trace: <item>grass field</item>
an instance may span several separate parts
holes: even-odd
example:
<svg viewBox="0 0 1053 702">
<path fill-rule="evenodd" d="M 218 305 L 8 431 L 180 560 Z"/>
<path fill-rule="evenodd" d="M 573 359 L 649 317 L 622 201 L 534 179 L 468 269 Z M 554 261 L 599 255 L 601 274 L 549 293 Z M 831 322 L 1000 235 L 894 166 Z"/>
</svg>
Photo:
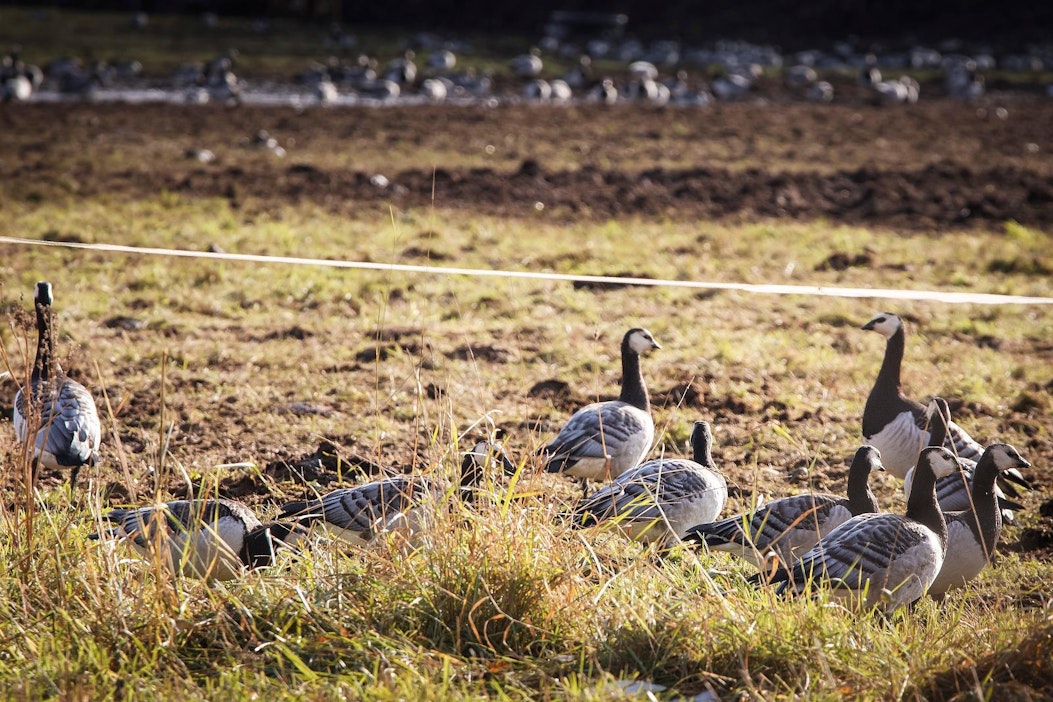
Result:
<svg viewBox="0 0 1053 702">
<path fill-rule="evenodd" d="M 1053 695 L 1053 521 L 1048 467 L 1053 459 L 1053 315 L 1047 306 L 985 306 L 636 287 L 598 288 L 567 283 L 169 258 L 0 243 L 0 340 L 11 377 L 0 381 L 0 686 L 12 699 L 643 699 L 621 681 L 640 680 L 668 687 L 656 698 L 743 699 L 1045 699 Z M 715 219 L 640 210 L 612 216 L 519 204 L 515 179 L 497 207 L 437 188 L 432 202 L 383 193 L 359 198 L 322 182 L 303 192 L 288 171 L 307 165 L 331 176 L 355 172 L 447 169 L 455 180 L 486 162 L 460 143 L 500 145 L 492 166 L 500 179 L 531 158 L 573 169 L 561 142 L 613 153 L 605 166 L 633 178 L 670 152 L 670 165 L 715 165 L 776 175 L 861 168 L 911 174 L 932 161 L 923 139 L 906 138 L 867 162 L 868 126 L 894 134 L 922 124 L 941 140 L 942 168 L 988 174 L 1005 162 L 1040 181 L 1052 172 L 1042 107 L 1023 101 L 1003 134 L 969 107 L 943 104 L 902 115 L 860 106 L 821 112 L 794 105 L 781 112 L 819 126 L 795 137 L 775 105 L 686 113 L 628 110 L 553 121 L 546 137 L 536 113 L 309 111 L 302 115 L 189 107 L 121 112 L 116 106 L 0 106 L 0 234 L 30 238 L 373 262 L 734 282 L 938 290 L 1053 297 L 1053 257 L 1044 201 L 1020 201 L 1017 218 L 988 215 L 954 226 L 936 212 L 925 226 L 901 227 L 908 214 L 872 220 L 738 215 Z M 1016 445 L 1034 466 L 1018 525 L 1006 527 L 995 563 L 967 588 L 890 617 L 849 611 L 825 598 L 784 600 L 744 582 L 753 569 L 729 558 L 681 549 L 663 561 L 613 531 L 570 531 L 555 518 L 577 497 L 575 483 L 538 472 L 532 455 L 581 404 L 618 393 L 618 341 L 629 326 L 647 326 L 664 347 L 643 361 L 659 434 L 654 452 L 682 455 L 694 419 L 714 424 L 716 459 L 733 491 L 725 515 L 755 500 L 810 490 L 843 492 L 849 459 L 859 443 L 862 406 L 882 360 L 883 339 L 859 329 L 876 311 L 901 313 L 909 325 L 903 384 L 916 399 L 942 394 L 973 437 Z M 367 467 L 453 476 L 462 450 L 497 426 L 520 473 L 513 483 L 494 477 L 484 500 L 472 510 L 453 504 L 415 552 L 391 542 L 359 551 L 319 538 L 305 555 L 225 584 L 173 578 L 119 545 L 87 541 L 108 507 L 195 495 L 237 497 L 268 517 L 286 500 L 366 480 Z M 45 472 L 31 496 L 9 418 L 17 383 L 31 363 L 35 338 L 29 320 L 34 282 L 53 282 L 63 366 L 95 393 L 105 422 L 101 466 L 80 476 L 87 488 L 70 498 L 65 475 Z M 299 143 L 280 164 L 239 144 L 260 123 Z M 196 139 L 224 145 L 218 172 L 187 164 L 180 156 Z M 876 492 L 886 510 L 904 510 L 899 481 L 878 475 Z M 719 133 L 764 133 L 731 156 Z M 957 131 L 934 126 L 933 115 L 961 119 Z M 178 183 L 216 175 L 218 190 Z M 567 385 L 552 395 L 531 390 L 552 379 Z M 854 123 L 859 139 L 833 138 Z M 1029 157 L 1019 147 L 1033 139 L 1041 148 Z"/>
</svg>

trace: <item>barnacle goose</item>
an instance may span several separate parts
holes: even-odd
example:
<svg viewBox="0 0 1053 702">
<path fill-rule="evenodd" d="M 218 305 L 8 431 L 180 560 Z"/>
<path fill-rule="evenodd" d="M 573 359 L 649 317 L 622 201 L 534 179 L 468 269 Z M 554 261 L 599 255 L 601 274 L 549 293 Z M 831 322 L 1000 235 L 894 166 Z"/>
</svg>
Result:
<svg viewBox="0 0 1053 702">
<path fill-rule="evenodd" d="M 1022 458 L 1015 448 L 1006 444 L 993 444 L 986 449 L 977 464 L 971 482 L 971 507 L 957 511 L 944 511 L 948 534 L 946 555 L 938 575 L 929 590 L 929 594 L 938 596 L 975 578 L 990 561 L 999 538 L 1002 525 L 1002 515 L 996 493 L 995 483 L 997 476 L 1007 470 L 1029 467 L 1029 462 Z"/>
<path fill-rule="evenodd" d="M 441 482 L 428 476 L 415 475 L 390 477 L 351 488 L 338 489 L 313 500 L 291 502 L 284 505 L 278 518 L 295 520 L 304 524 L 320 523 L 332 536 L 359 546 L 368 546 L 380 533 L 397 532 L 408 539 L 426 527 L 429 520 L 428 499 L 439 496 L 444 488 Z M 476 443 L 472 450 L 466 453 L 461 464 L 460 490 L 466 501 L 471 502 L 487 468 L 499 464 L 505 473 L 511 475 L 517 470 L 503 450 L 500 443 L 483 440 Z"/>
<path fill-rule="evenodd" d="M 295 548 L 307 532 L 296 523 L 284 522 L 261 523 L 251 509 L 240 503 L 226 499 L 181 500 L 139 508 L 111 510 L 104 518 L 118 526 L 103 535 L 127 541 L 137 553 L 150 560 L 158 555 L 166 567 L 177 574 L 214 580 L 231 580 L 250 569 L 274 565 L 276 550 L 284 547 Z M 100 540 L 101 534 L 90 534 L 89 539 Z"/>
<path fill-rule="evenodd" d="M 682 538 L 690 526 L 713 521 L 720 513 L 727 499 L 727 483 L 714 464 L 711 452 L 712 432 L 709 423 L 696 420 L 691 437 L 693 460 L 664 458 L 649 461 L 627 471 L 583 501 L 574 511 L 572 525 L 585 528 L 609 520 L 624 528 L 632 539 L 643 542 L 667 542 Z"/>
<path fill-rule="evenodd" d="M 959 459 L 962 469 L 953 475 L 937 480 L 936 487 L 938 501 L 942 511 L 947 512 L 968 509 L 972 504 L 970 494 L 977 462 L 967 459 Z M 950 419 L 949 405 L 943 398 L 935 397 L 930 403 L 926 411 L 930 419 L 931 432 L 929 446 L 939 446 L 944 444 Z M 1023 509 L 1022 505 L 1007 498 L 999 487 L 995 487 L 994 491 L 1004 519 L 1011 523 L 1013 519 L 1013 511 Z M 909 499 L 913 481 L 914 467 L 907 471 L 904 481 L 904 495 Z M 1006 472 L 1019 476 L 1015 466 L 1007 466 Z"/>
<path fill-rule="evenodd" d="M 510 66 L 515 75 L 522 78 L 535 78 L 540 75 L 543 67 L 543 62 L 540 56 L 540 49 L 533 46 L 527 54 L 519 55 L 512 59 Z"/>
<path fill-rule="evenodd" d="M 547 472 L 561 473 L 586 479 L 599 480 L 616 477 L 639 464 L 650 448 L 654 435 L 654 424 L 650 412 L 650 402 L 640 365 L 640 355 L 661 348 L 647 329 L 633 328 L 624 335 L 621 347 L 622 383 L 619 399 L 590 404 L 578 410 L 550 443 L 537 452 L 545 457 Z"/>
<path fill-rule="evenodd" d="M 685 539 L 704 544 L 711 550 L 728 552 L 743 558 L 759 568 L 763 568 L 773 553 L 783 563 L 792 563 L 799 555 L 813 547 L 820 539 L 854 516 L 878 511 L 876 500 L 869 487 L 868 481 L 871 471 L 882 470 L 879 452 L 871 446 L 861 446 L 856 452 L 849 470 L 847 492 L 847 497 L 825 493 L 803 494 L 775 500 L 751 512 L 741 514 L 708 524 L 700 524 L 689 529 Z"/>
<path fill-rule="evenodd" d="M 862 421 L 862 430 L 865 441 L 879 449 L 885 469 L 900 478 L 905 478 L 907 471 L 915 464 L 919 451 L 930 443 L 929 432 L 925 428 L 929 418 L 925 406 L 905 396 L 901 390 L 900 374 L 905 345 L 905 334 L 902 321 L 898 315 L 885 312 L 877 315 L 864 325 L 861 329 L 876 331 L 887 338 L 886 348 L 879 374 L 865 404 Z M 944 444 L 959 458 L 975 461 L 983 454 L 983 447 L 958 425 L 951 420 L 947 425 L 947 438 Z M 1004 481 L 1009 480 L 1027 488 L 1027 483 L 1017 471 L 1011 471 L 1003 476 L 1002 487 L 1009 495 L 1016 496 L 1017 492 Z"/>
<path fill-rule="evenodd" d="M 928 446 L 920 453 L 915 489 L 907 506 L 906 514 L 865 514 L 854 517 L 829 533 L 791 567 L 784 566 L 771 573 L 758 574 L 753 581 L 779 584 L 779 593 L 790 591 L 803 592 L 809 587 L 828 586 L 832 595 L 843 598 L 855 598 L 867 608 L 879 607 L 888 612 L 915 601 L 925 594 L 942 567 L 947 548 L 947 525 L 936 501 L 935 480 L 958 470 L 958 461 L 946 448 Z"/>
<path fill-rule="evenodd" d="M 25 445 L 33 438 L 34 469 L 37 461 L 53 471 L 71 467 L 70 486 L 73 491 L 81 467 L 85 465 L 93 466 L 98 462 L 101 427 L 95 403 L 89 391 L 82 385 L 66 376 L 55 357 L 52 314 L 53 294 L 51 283 L 38 281 L 35 288 L 35 305 L 38 336 L 36 355 L 27 393 L 23 387 L 16 394 L 13 412 L 13 421 L 17 438 Z"/>
</svg>

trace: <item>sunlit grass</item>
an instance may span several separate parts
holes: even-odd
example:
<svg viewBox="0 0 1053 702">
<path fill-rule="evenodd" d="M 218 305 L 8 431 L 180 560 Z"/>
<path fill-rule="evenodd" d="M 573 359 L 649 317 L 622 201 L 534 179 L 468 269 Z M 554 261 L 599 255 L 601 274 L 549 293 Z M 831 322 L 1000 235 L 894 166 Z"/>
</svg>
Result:
<svg viewBox="0 0 1053 702">
<path fill-rule="evenodd" d="M 1038 466 L 1049 463 L 1051 404 L 1011 409 L 1022 392 L 1044 397 L 1053 321 L 1044 308 L 962 306 L 633 288 L 593 291 L 566 284 L 175 259 L 2 245 L 3 308 L 24 308 L 36 279 L 54 282 L 61 358 L 97 395 L 108 393 L 102 466 L 92 475 L 90 496 L 71 505 L 56 476 L 46 476 L 32 511 L 19 490 L 21 469 L 10 426 L 0 433 L 0 461 L 5 477 L 0 544 L 0 682 L 16 696 L 199 698 L 333 699 L 612 698 L 617 680 L 640 678 L 692 695 L 703 690 L 777 698 L 947 698 L 962 690 L 990 696 L 1013 675 L 1040 691 L 1053 674 L 1041 655 L 1050 622 L 1049 563 L 1009 552 L 967 589 L 890 618 L 852 613 L 825 600 L 784 601 L 743 582 L 750 568 L 724 556 L 682 551 L 663 561 L 612 531 L 570 531 L 555 520 L 577 488 L 553 476 L 535 476 L 529 455 L 569 415 L 565 406 L 527 393 L 539 380 L 564 379 L 578 402 L 615 395 L 619 377 L 617 342 L 628 326 L 647 325 L 664 347 L 644 361 L 662 450 L 682 456 L 693 419 L 715 424 L 715 458 L 741 496 L 731 500 L 728 513 L 755 495 L 779 496 L 809 488 L 841 491 L 849 457 L 858 443 L 861 407 L 881 361 L 883 339 L 857 329 L 879 309 L 898 311 L 910 323 L 903 384 L 916 398 L 938 393 L 964 401 L 974 436 L 1013 442 Z M 975 245 L 976 233 L 949 232 L 930 237 L 812 223 L 747 225 L 635 220 L 591 224 L 501 219 L 451 210 L 368 211 L 349 219 L 309 205 L 275 207 L 264 217 L 233 209 L 222 199 L 188 199 L 171 193 L 132 203 L 107 200 L 4 205 L 0 229 L 33 238 L 75 234 L 83 241 L 249 253 L 428 264 L 428 249 L 452 256 L 437 265 L 599 274 L 626 273 L 673 279 L 958 289 L 954 275 L 965 250 L 975 271 L 964 287 L 981 293 L 1003 286 L 1031 295 L 1051 295 L 1051 280 L 1022 271 L 986 273 L 988 260 L 1044 256 L 1045 233 L 1014 230 L 995 247 Z M 320 538 L 308 554 L 224 585 L 172 579 L 122 548 L 85 539 L 116 489 L 133 487 L 141 499 L 181 497 L 189 482 L 210 494 L 252 485 L 248 499 L 264 517 L 282 501 L 325 486 L 276 481 L 265 466 L 311 454 L 323 439 L 385 466 L 452 475 L 461 438 L 493 422 L 510 432 L 505 444 L 524 471 L 514 488 L 496 480 L 478 508 L 444 511 L 420 550 L 407 553 L 393 542 L 362 552 Z M 16 378 L 31 360 L 33 331 L 5 324 L 0 333 Z M 834 252 L 859 253 L 869 246 L 880 253 L 871 264 L 838 272 L 819 265 Z M 700 406 L 666 402 L 665 391 L 690 381 L 700 393 Z M 898 484 L 878 478 L 879 500 L 890 510 L 903 509 Z M 1034 493 L 1007 542 L 1022 528 L 1041 524 Z M 139 331 L 106 324 L 120 315 L 143 322 Z M 349 470 L 334 486 L 363 480 Z M 9 404 L 15 383 L 0 384 Z"/>
</svg>

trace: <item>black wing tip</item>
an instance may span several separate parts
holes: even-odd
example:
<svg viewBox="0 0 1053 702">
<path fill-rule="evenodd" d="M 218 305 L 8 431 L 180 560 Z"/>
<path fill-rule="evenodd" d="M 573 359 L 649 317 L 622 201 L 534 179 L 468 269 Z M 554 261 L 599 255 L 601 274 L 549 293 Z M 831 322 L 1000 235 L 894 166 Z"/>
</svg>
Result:
<svg viewBox="0 0 1053 702">
<path fill-rule="evenodd" d="M 1028 480 L 1016 470 L 1010 470 L 1000 473 L 1001 477 L 1007 482 L 1012 483 L 1025 489 L 1026 490 L 1032 490 L 1033 488 Z M 1015 493 L 1013 496 L 1017 496 Z"/>
<path fill-rule="evenodd" d="M 549 473 L 561 473 L 565 471 L 569 462 L 569 457 L 565 456 L 554 455 L 550 457 L 545 465 L 544 472 Z"/>
<path fill-rule="evenodd" d="M 320 506 L 316 501 L 295 501 L 286 503 L 282 506 L 281 510 L 275 518 L 276 521 L 291 519 L 295 519 L 301 521 L 310 521 L 321 517 Z"/>
<path fill-rule="evenodd" d="M 1018 502 L 1002 497 L 998 497 L 998 503 L 1000 510 L 1020 511 L 1024 510 L 1024 506 Z"/>
</svg>

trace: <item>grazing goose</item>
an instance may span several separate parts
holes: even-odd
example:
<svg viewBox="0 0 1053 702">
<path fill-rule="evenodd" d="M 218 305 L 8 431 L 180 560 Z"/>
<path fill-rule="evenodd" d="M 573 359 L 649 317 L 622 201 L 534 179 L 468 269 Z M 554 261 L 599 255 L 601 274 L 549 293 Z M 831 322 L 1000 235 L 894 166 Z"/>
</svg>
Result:
<svg viewBox="0 0 1053 702">
<path fill-rule="evenodd" d="M 592 58 L 587 54 L 581 54 L 576 65 L 563 75 L 562 79 L 573 89 L 582 89 L 588 86 L 593 80 L 593 75 Z"/>
<path fill-rule="evenodd" d="M 804 98 L 812 102 L 817 102 L 828 103 L 832 101 L 834 97 L 834 89 L 832 84 L 827 81 L 817 81 L 805 89 Z"/>
<path fill-rule="evenodd" d="M 414 59 L 416 53 L 412 50 L 406 50 L 402 56 L 393 60 L 388 64 L 383 77 L 386 80 L 391 81 L 401 86 L 408 86 L 415 82 L 417 74 L 417 67 Z"/>
<path fill-rule="evenodd" d="M 249 569 L 273 565 L 276 552 L 281 547 L 295 547 L 307 533 L 298 524 L 276 522 L 264 525 L 246 505 L 227 499 L 198 499 L 176 501 L 134 509 L 114 509 L 104 519 L 119 526 L 104 534 L 110 537 L 128 541 L 134 550 L 147 559 L 154 558 L 158 545 L 163 549 L 158 554 L 167 568 L 178 574 L 215 580 L 232 580 Z M 96 540 L 101 538 L 100 534 L 90 534 L 89 538 Z"/>
<path fill-rule="evenodd" d="M 961 471 L 945 478 L 938 479 L 936 484 L 937 498 L 942 511 L 947 512 L 969 509 L 972 504 L 970 494 L 972 488 L 977 462 L 966 459 L 960 459 Z M 937 397 L 931 401 L 927 411 L 932 429 L 929 446 L 940 446 L 944 444 L 950 419 L 950 411 L 945 399 Z M 999 487 L 994 487 L 996 498 L 1002 511 L 1002 518 L 1012 523 L 1013 519 L 1013 511 L 1022 509 L 1022 505 L 1008 499 Z M 904 495 L 909 499 L 913 481 L 914 467 L 907 471 L 904 481 Z M 1000 474 L 1018 482 L 1024 480 L 1015 467 L 1009 466 Z M 1001 472 L 995 472 L 997 478 Z"/>
<path fill-rule="evenodd" d="M 657 68 L 653 63 L 642 60 L 637 60 L 629 64 L 628 71 L 631 79 L 638 81 L 648 80 L 655 81 L 658 79 L 659 73 Z"/>
<path fill-rule="evenodd" d="M 423 508 L 429 496 L 436 497 L 442 494 L 444 487 L 439 481 L 429 477 L 416 475 L 386 478 L 355 487 L 336 490 L 314 500 L 291 502 L 283 506 L 279 519 L 291 519 L 307 524 L 318 522 L 333 536 L 358 546 L 368 546 L 379 534 L 396 531 L 409 538 L 426 527 L 429 517 L 428 510 Z M 466 453 L 461 465 L 460 488 L 466 501 L 472 501 L 487 466 L 499 463 L 506 474 L 512 475 L 516 470 L 499 443 L 484 440 L 476 443 L 472 450 Z"/>
<path fill-rule="evenodd" d="M 524 86 L 523 93 L 523 97 L 528 100 L 535 102 L 547 102 L 551 99 L 552 93 L 551 86 L 548 81 L 538 78 L 531 81 Z"/>
<path fill-rule="evenodd" d="M 52 310 L 53 298 L 52 285 L 47 282 L 37 282 L 35 289 L 35 305 L 38 336 L 36 355 L 30 379 L 28 394 L 21 388 L 16 394 L 13 413 L 13 423 L 18 440 L 26 445 L 33 434 L 33 460 L 52 470 L 71 469 L 70 483 L 71 491 L 75 488 L 79 471 L 83 465 L 93 466 L 98 462 L 101 426 L 95 403 L 89 391 L 82 385 L 66 376 L 55 357 Z"/>
<path fill-rule="evenodd" d="M 426 65 L 429 70 L 435 73 L 445 73 L 450 71 L 455 67 L 457 59 L 455 54 L 446 48 L 432 53 L 429 57 Z"/>
<path fill-rule="evenodd" d="M 573 91 L 567 82 L 561 79 L 555 79 L 549 82 L 551 95 L 550 96 L 551 101 L 557 104 L 565 104 L 571 101 L 573 97 Z"/>
<path fill-rule="evenodd" d="M 814 68 L 807 65 L 799 64 L 786 69 L 783 76 L 786 86 L 792 90 L 802 91 L 818 81 L 818 75 Z"/>
<path fill-rule="evenodd" d="M 550 443 L 537 452 L 545 457 L 547 472 L 561 473 L 585 479 L 600 480 L 616 477 L 638 465 L 650 448 L 654 435 L 654 424 L 650 412 L 650 402 L 640 365 L 640 355 L 661 348 L 647 329 L 634 328 L 625 333 L 621 346 L 622 384 L 619 399 L 590 404 L 578 410 Z"/>
<path fill-rule="evenodd" d="M 334 83 L 327 77 L 323 77 L 314 85 L 314 96 L 319 104 L 328 104 L 336 100 L 339 96 L 338 91 Z"/>
<path fill-rule="evenodd" d="M 885 354 L 877 379 L 867 399 L 862 418 L 862 430 L 865 442 L 879 449 L 886 470 L 900 478 L 905 478 L 908 470 L 915 464 L 919 451 L 930 443 L 930 432 L 925 429 L 929 419 L 925 406 L 905 396 L 901 388 L 900 375 L 905 346 L 905 334 L 902 321 L 898 315 L 885 312 L 877 315 L 863 326 L 863 330 L 876 331 L 887 338 Z M 947 425 L 947 437 L 944 443 L 959 459 L 977 461 L 985 449 L 956 423 L 949 421 Z M 1004 477 L 1027 488 L 1027 483 L 1020 474 L 1011 471 Z M 1003 481 L 1002 486 L 1013 497 L 1017 492 Z"/>
<path fill-rule="evenodd" d="M 19 102 L 28 100 L 32 94 L 32 85 L 29 79 L 21 74 L 4 78 L 0 86 L 0 101 L 5 102 Z"/>
<path fill-rule="evenodd" d="M 808 550 L 834 529 L 855 516 L 878 511 L 876 500 L 868 485 L 869 474 L 882 468 L 878 451 L 871 446 L 862 446 L 856 452 L 848 474 L 847 498 L 825 493 L 796 495 L 771 502 L 752 512 L 738 515 L 708 524 L 699 524 L 688 531 L 686 538 L 705 545 L 712 550 L 729 552 L 743 558 L 758 568 L 763 568 L 772 553 L 783 563 L 792 563 L 802 553 Z"/>
<path fill-rule="evenodd" d="M 710 522 L 719 515 L 727 499 L 727 483 L 715 466 L 711 453 L 712 435 L 710 424 L 696 420 L 691 437 L 693 460 L 663 458 L 646 462 L 620 475 L 611 483 L 593 494 L 575 509 L 572 524 L 577 527 L 587 527 L 611 520 L 626 530 L 632 539 L 644 542 L 667 542 L 682 538 L 690 526 Z"/>
<path fill-rule="evenodd" d="M 779 593 L 790 590 L 801 592 L 810 586 L 827 585 L 834 596 L 860 599 L 867 609 L 878 606 L 888 612 L 915 601 L 925 594 L 942 567 L 947 547 L 947 526 L 936 502 L 935 481 L 958 470 L 958 461 L 946 448 L 928 446 L 920 453 L 915 490 L 908 502 L 906 514 L 865 514 L 854 517 L 832 531 L 791 567 L 781 567 L 770 576 L 758 574 L 754 581 L 780 584 Z"/>
<path fill-rule="evenodd" d="M 522 78 L 536 78 L 540 75 L 543 68 L 543 62 L 540 56 L 540 49 L 533 46 L 527 54 L 519 55 L 512 59 L 510 66 L 515 75 Z"/>
<path fill-rule="evenodd" d="M 442 102 L 446 100 L 451 88 L 452 84 L 448 79 L 445 80 L 437 78 L 428 78 L 422 81 L 419 93 L 430 101 L 435 102 Z"/>
<path fill-rule="evenodd" d="M 948 532 L 946 555 L 941 570 L 929 590 L 930 595 L 939 596 L 956 587 L 960 587 L 977 576 L 990 561 L 999 538 L 1002 525 L 1002 516 L 996 492 L 995 482 L 998 475 L 1008 470 L 1029 467 L 1029 462 L 1022 458 L 1015 448 L 1006 444 L 993 444 L 987 448 L 976 466 L 971 483 L 971 507 L 963 510 L 944 513 Z"/>
<path fill-rule="evenodd" d="M 737 73 L 728 73 L 714 79 L 712 83 L 712 92 L 718 99 L 725 100 L 732 100 L 739 99 L 746 96 L 753 86 L 753 80 L 748 76 Z"/>
<path fill-rule="evenodd" d="M 877 65 L 877 57 L 873 54 L 867 54 L 864 58 L 864 62 L 856 81 L 862 86 L 867 87 L 872 87 L 881 82 L 882 82 L 882 75 Z"/>
<path fill-rule="evenodd" d="M 593 88 L 589 95 L 589 99 L 593 101 L 608 105 L 612 105 L 617 103 L 619 94 L 617 88 L 614 84 L 613 80 L 609 78 L 604 78 L 601 82 Z"/>
</svg>

